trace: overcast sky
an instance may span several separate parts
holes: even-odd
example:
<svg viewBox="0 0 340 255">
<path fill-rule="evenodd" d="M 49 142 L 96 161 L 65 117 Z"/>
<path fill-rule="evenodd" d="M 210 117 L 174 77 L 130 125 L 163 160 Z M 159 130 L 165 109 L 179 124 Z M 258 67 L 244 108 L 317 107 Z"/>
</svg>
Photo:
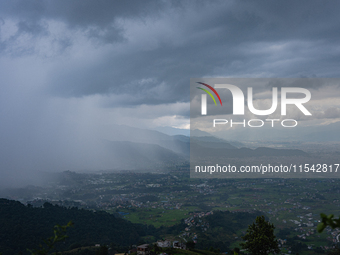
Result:
<svg viewBox="0 0 340 255">
<path fill-rule="evenodd" d="M 76 149 L 85 141 L 97 138 L 105 127 L 115 124 L 124 124 L 137 127 L 154 128 L 160 126 L 169 126 L 189 129 L 189 91 L 190 77 L 339 77 L 340 49 L 340 1 L 288 1 L 162 1 L 158 0 L 112 1 L 94 0 L 70 1 L 66 0 L 42 1 L 13 0 L 0 2 L 0 136 L 1 168 L 11 172 L 15 169 L 36 168 L 36 160 L 46 160 L 45 168 L 49 167 L 51 161 L 46 159 L 51 152 L 55 153 L 54 161 L 62 161 L 66 147 Z M 20 162 L 15 162 L 17 157 L 21 158 Z"/>
</svg>

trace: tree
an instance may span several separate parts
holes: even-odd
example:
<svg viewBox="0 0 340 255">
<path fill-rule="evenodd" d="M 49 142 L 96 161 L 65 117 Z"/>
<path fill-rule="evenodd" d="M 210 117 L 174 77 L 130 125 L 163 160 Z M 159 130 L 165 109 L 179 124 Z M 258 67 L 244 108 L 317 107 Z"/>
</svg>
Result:
<svg viewBox="0 0 340 255">
<path fill-rule="evenodd" d="M 322 213 L 320 214 L 321 218 L 321 222 L 317 227 L 318 232 L 320 233 L 328 226 L 329 226 L 333 229 L 338 228 L 340 228 L 340 216 L 338 219 L 334 219 L 334 215 L 332 214 L 328 215 L 328 216 Z"/>
<path fill-rule="evenodd" d="M 216 249 L 212 247 L 210 247 L 209 251 L 219 254 L 220 253 L 220 249 Z"/>
<path fill-rule="evenodd" d="M 233 251 L 234 253 L 232 254 L 236 255 L 239 255 L 240 251 L 240 250 L 237 246 L 236 249 L 235 247 Z"/>
<path fill-rule="evenodd" d="M 333 229 L 338 228 L 340 228 L 340 216 L 338 219 L 334 219 L 334 215 L 333 214 L 327 215 L 322 213 L 320 214 L 321 218 L 321 223 L 318 224 L 317 229 L 319 233 L 323 232 L 324 229 L 328 226 L 329 226 Z M 336 248 L 328 252 L 328 254 L 332 255 L 336 255 L 340 254 L 340 250 L 339 247 Z M 321 248 L 320 253 L 322 250 Z"/>
<path fill-rule="evenodd" d="M 55 245 L 59 242 L 63 241 L 64 240 L 68 237 L 66 234 L 67 228 L 73 226 L 73 224 L 71 220 L 68 224 L 63 226 L 59 225 L 54 226 L 54 236 L 52 236 L 45 240 L 44 241 L 46 247 L 40 244 L 40 249 L 34 250 L 34 251 L 27 249 L 31 254 L 32 255 L 46 255 L 48 254 L 55 249 Z M 58 253 L 56 250 L 55 253 L 57 255 Z"/>
<path fill-rule="evenodd" d="M 186 246 L 189 250 L 193 250 L 195 247 L 195 243 L 191 240 L 190 240 L 186 243 Z"/>
<path fill-rule="evenodd" d="M 159 254 L 161 250 L 157 243 L 156 242 L 153 246 L 152 250 L 153 250 L 155 254 Z"/>
<path fill-rule="evenodd" d="M 257 255 L 266 255 L 270 253 L 279 253 L 280 251 L 278 246 L 278 242 L 274 234 L 274 230 L 275 228 L 273 224 L 271 224 L 265 220 L 264 216 L 258 216 L 253 224 L 248 226 L 246 236 L 242 237 L 245 242 L 240 244 L 242 248 L 246 249 L 248 251 L 252 254 Z"/>
<path fill-rule="evenodd" d="M 108 253 L 108 247 L 106 246 L 100 246 L 100 248 L 96 251 L 96 255 L 107 255 Z"/>
</svg>

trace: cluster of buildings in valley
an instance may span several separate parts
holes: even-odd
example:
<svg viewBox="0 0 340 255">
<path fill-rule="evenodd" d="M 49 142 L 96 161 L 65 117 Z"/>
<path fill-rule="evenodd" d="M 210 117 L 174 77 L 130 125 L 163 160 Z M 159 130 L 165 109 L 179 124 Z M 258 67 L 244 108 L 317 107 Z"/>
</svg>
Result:
<svg viewBox="0 0 340 255">
<path fill-rule="evenodd" d="M 184 220 L 184 222 L 187 226 L 184 230 L 180 235 L 181 238 L 186 242 L 191 238 L 194 243 L 197 243 L 198 237 L 196 233 L 191 231 L 192 228 L 201 228 L 201 231 L 204 232 L 209 228 L 209 223 L 205 221 L 204 221 L 203 217 L 211 215 L 213 215 L 213 211 L 209 211 L 211 212 L 201 212 L 191 213 L 189 217 Z"/>
<path fill-rule="evenodd" d="M 299 184 L 299 180 L 273 179 L 264 179 L 248 180 L 244 179 L 230 180 L 195 180 L 189 179 L 185 174 L 178 172 L 174 174 L 147 174 L 127 172 L 126 173 L 80 174 L 69 172 L 64 172 L 62 181 L 48 188 L 31 188 L 21 196 L 16 194 L 15 199 L 28 203 L 34 206 L 42 206 L 46 202 L 67 207 L 76 207 L 95 210 L 105 210 L 109 212 L 126 212 L 130 213 L 142 211 L 149 215 L 148 220 L 152 218 L 154 222 L 160 217 L 172 214 L 176 209 L 175 216 L 168 219 L 172 222 L 174 218 L 183 219 L 187 226 L 180 234 L 181 240 L 186 241 L 191 240 L 195 241 L 199 238 L 195 232 L 198 228 L 203 232 L 209 230 L 209 224 L 204 221 L 203 217 L 213 214 L 212 210 L 228 210 L 236 212 L 254 210 L 264 212 L 275 225 L 281 228 L 294 228 L 292 235 L 302 241 L 317 237 L 315 231 L 319 218 L 320 204 L 325 209 L 324 213 L 332 213 L 340 207 L 339 197 L 340 191 L 338 180 L 305 180 Z M 339 242 L 338 231 L 327 229 L 325 231 L 328 235 L 328 241 Z M 194 212 L 188 217 L 188 212 Z M 123 218 L 127 214 L 121 214 Z M 158 226 L 162 220 L 158 220 Z M 150 217 L 155 214 L 157 217 Z"/>
<path fill-rule="evenodd" d="M 187 248 L 185 244 L 179 241 L 175 241 L 165 240 L 164 239 L 156 242 L 155 245 L 156 245 L 160 248 L 172 248 L 186 250 L 186 248 Z M 154 254 L 156 253 L 152 252 L 149 244 L 144 244 L 137 246 L 137 247 L 130 250 L 129 253 L 133 253 L 136 252 L 137 254 L 138 255 L 147 255 Z M 160 255 L 166 255 L 166 253 L 160 253 Z"/>
</svg>

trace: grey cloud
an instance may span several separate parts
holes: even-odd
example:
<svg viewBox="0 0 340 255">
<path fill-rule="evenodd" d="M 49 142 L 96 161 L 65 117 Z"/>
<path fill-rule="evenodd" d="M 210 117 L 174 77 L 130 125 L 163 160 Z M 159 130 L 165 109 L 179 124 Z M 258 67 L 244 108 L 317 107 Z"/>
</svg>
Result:
<svg viewBox="0 0 340 255">
<path fill-rule="evenodd" d="M 329 86 L 335 87 L 335 88 L 340 86 L 339 81 L 338 79 L 330 78 L 314 78 L 316 77 L 309 78 L 305 77 L 307 78 L 281 78 L 277 79 L 275 78 L 271 79 L 266 83 L 266 87 L 277 87 L 279 88 L 283 86 L 288 87 L 298 87 L 314 89 L 318 89 L 322 87 Z"/>
<path fill-rule="evenodd" d="M 327 109 L 321 112 L 317 112 L 313 114 L 314 117 L 318 119 L 327 118 L 340 118 L 340 109 L 336 107 L 330 107 L 332 108 L 327 108 Z"/>
<path fill-rule="evenodd" d="M 71 1 L 51 1 L 30 3 L 26 1 L 17 1 L 10 7 L 4 8 L 2 12 L 20 19 L 22 28 L 40 33 L 38 27 L 28 25 L 43 20 L 57 20 L 65 23 L 70 30 L 80 30 L 88 37 L 104 44 L 115 42 L 122 48 L 121 52 L 109 54 L 99 62 L 93 63 L 90 57 L 87 62 L 55 71 L 51 76 L 49 91 L 55 95 L 66 97 L 78 97 L 95 94 L 106 94 L 113 93 L 119 95 L 130 94 L 131 98 L 121 103 L 126 105 L 155 104 L 189 101 L 188 78 L 207 76 L 261 77 L 291 77 L 338 76 L 337 64 L 339 60 L 339 52 L 332 52 L 338 48 L 339 36 L 337 32 L 339 28 L 337 7 L 340 3 L 322 3 L 318 1 L 287 1 L 283 2 L 263 1 L 257 3 L 250 1 L 229 1 L 203 2 L 187 1 L 179 2 L 153 1 L 126 1 L 122 2 L 92 1 L 75 2 Z M 164 26 L 170 38 L 164 38 L 160 31 L 155 31 L 152 35 L 157 44 L 153 47 L 141 45 L 139 50 L 128 47 L 130 42 L 125 33 L 130 27 L 118 19 L 129 21 L 133 20 L 146 25 L 138 28 L 147 32 L 151 23 L 171 23 L 170 27 Z M 147 85 L 140 82 L 146 79 L 152 79 Z M 67 40 L 70 46 L 72 40 Z"/>
<path fill-rule="evenodd" d="M 183 37 L 184 42 L 177 45 L 176 40 L 167 42 L 155 35 L 155 39 L 160 41 L 158 47 L 150 50 L 143 50 L 136 52 L 123 52 L 96 65 L 89 64 L 88 69 L 93 71 L 85 72 L 76 69 L 61 75 L 65 77 L 66 82 L 55 82 L 53 89 L 62 96 L 80 96 L 98 93 L 126 93 L 136 95 L 135 100 L 130 104 L 141 104 L 145 103 L 156 104 L 188 100 L 188 79 L 192 77 L 200 77 L 208 75 L 232 75 L 236 76 L 253 75 L 279 76 L 279 77 L 327 75 L 336 76 L 338 73 L 330 61 L 337 61 L 335 56 L 324 49 L 323 45 L 328 45 L 329 49 L 336 48 L 338 37 L 335 32 L 339 26 L 333 22 L 337 15 L 333 8 L 326 6 L 321 7 L 319 2 L 299 3 L 294 2 L 276 3 L 265 1 L 262 6 L 248 1 L 228 4 L 195 5 L 192 12 L 184 8 L 179 10 L 187 22 L 181 27 L 176 27 L 176 34 Z M 149 89 L 159 87 L 163 82 L 168 87 L 154 96 L 148 93 Z M 139 85 L 139 80 L 151 78 L 155 81 L 144 87 Z M 284 50 L 275 49 L 276 44 L 288 44 Z M 279 66 L 269 66 L 272 61 L 284 63 Z M 318 53 L 313 42 L 321 45 Z M 320 60 L 324 63 L 324 71 L 320 67 Z M 273 46 L 273 50 L 267 49 Z M 301 59 L 295 59 L 297 55 Z"/>
<path fill-rule="evenodd" d="M 41 34 L 47 36 L 48 34 L 48 30 L 47 25 L 42 22 L 29 22 L 19 21 L 17 25 L 18 29 L 17 34 L 26 33 L 35 35 L 39 35 Z"/>
<path fill-rule="evenodd" d="M 146 52 L 126 53 L 112 58 L 110 57 L 99 63 L 90 64 L 84 69 L 79 67 L 63 69 L 60 73 L 58 72 L 51 76 L 52 92 L 63 96 L 79 96 L 99 93 L 103 94 L 110 93 L 132 95 L 131 101 L 127 104 L 159 104 L 180 101 L 189 101 L 189 90 L 188 86 L 191 75 L 200 77 L 202 73 L 208 73 L 203 68 L 202 62 L 199 56 L 195 56 L 192 50 L 188 48 L 178 51 L 169 51 L 164 48 L 155 50 Z"/>
<path fill-rule="evenodd" d="M 335 33 L 339 28 L 337 13 L 340 3 L 336 2 L 304 1 L 263 1 L 259 2 L 247 1 L 216 1 L 207 3 L 203 1 L 175 1 L 171 2 L 151 0 L 145 1 L 94 1 L 88 0 L 79 2 L 63 0 L 59 1 L 30 1 L 18 0 L 1 4 L 2 15 L 9 15 L 24 21 L 47 19 L 53 19 L 63 21 L 70 27 L 106 29 L 113 25 L 117 18 L 132 19 L 138 19 L 143 23 L 143 19 L 150 16 L 154 17 L 155 22 L 162 18 L 162 14 L 171 11 L 179 12 L 185 22 L 181 28 L 193 34 L 211 30 L 218 32 L 213 38 L 200 38 L 204 41 L 208 39 L 210 43 L 223 41 L 228 44 L 253 41 L 269 41 L 307 39 L 326 40 L 330 38 L 338 40 L 339 36 Z"/>
<path fill-rule="evenodd" d="M 104 43 L 104 44 L 109 43 L 121 41 L 124 41 L 123 31 L 121 28 L 113 26 L 109 26 L 104 29 L 99 30 L 99 32 L 97 28 L 89 28 L 86 33 L 87 36 L 91 38 L 95 38 Z"/>
<path fill-rule="evenodd" d="M 123 33 L 116 21 L 119 18 L 127 18 L 142 19 L 147 15 L 152 14 L 154 15 L 169 5 L 164 1 L 146 0 L 148 1 L 106 1 L 102 0 L 96 1 L 87 0 L 78 2 L 79 1 L 30 1 L 16 0 L 18 1 L 4 2 L 0 3 L 0 14 L 6 18 L 10 17 L 19 20 L 18 27 L 24 27 L 28 28 L 33 24 L 39 24 L 39 21 L 46 20 L 54 20 L 63 22 L 71 29 L 80 29 L 91 38 L 97 38 L 107 43 L 110 43 L 123 40 Z"/>
<path fill-rule="evenodd" d="M 96 25 L 100 26 L 104 26 L 111 23 L 117 16 L 133 16 L 133 17 L 151 12 L 165 4 L 161 1 L 120 1 L 122 2 L 114 1 L 107 1 L 101 0 L 97 1 L 85 0 L 80 2 L 63 0 L 57 1 L 32 1 L 17 0 L 6 3 L 4 2 L 0 3 L 3 16 L 7 14 L 24 20 L 41 19 L 60 19 L 66 22 L 70 26 L 84 26 L 84 27 Z"/>
<path fill-rule="evenodd" d="M 329 108 L 325 110 L 324 114 L 326 118 L 340 118 L 340 109 L 335 107 L 331 107 L 333 108 Z"/>
</svg>

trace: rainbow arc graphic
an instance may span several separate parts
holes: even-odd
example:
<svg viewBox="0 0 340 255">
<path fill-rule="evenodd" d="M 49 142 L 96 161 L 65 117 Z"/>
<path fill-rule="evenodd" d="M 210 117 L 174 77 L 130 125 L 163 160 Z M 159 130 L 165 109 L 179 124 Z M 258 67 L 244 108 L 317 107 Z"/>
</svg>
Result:
<svg viewBox="0 0 340 255">
<path fill-rule="evenodd" d="M 198 83 L 205 86 L 211 90 L 217 97 L 218 98 L 221 105 L 222 107 L 222 102 L 220 97 L 216 90 L 211 86 L 207 84 L 200 82 L 196 82 Z M 197 87 L 197 88 L 202 90 L 206 92 L 213 100 L 215 104 L 216 105 L 217 105 L 216 101 L 213 95 L 209 90 L 199 87 Z"/>
</svg>

